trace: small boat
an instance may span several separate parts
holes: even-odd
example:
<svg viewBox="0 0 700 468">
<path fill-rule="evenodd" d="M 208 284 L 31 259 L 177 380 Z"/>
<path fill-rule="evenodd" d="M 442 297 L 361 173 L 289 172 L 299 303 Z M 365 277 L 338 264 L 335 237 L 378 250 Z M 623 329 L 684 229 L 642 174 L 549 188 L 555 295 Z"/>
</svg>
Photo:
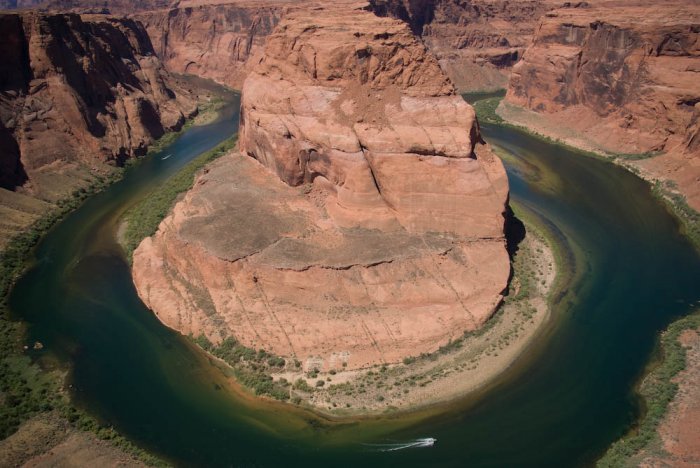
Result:
<svg viewBox="0 0 700 468">
<path fill-rule="evenodd" d="M 429 437 L 430 438 L 421 438 L 410 441 L 398 443 L 374 444 L 364 444 L 368 446 L 374 447 L 378 450 L 384 452 L 390 452 L 407 449 L 415 448 L 432 447 L 438 439 Z"/>
<path fill-rule="evenodd" d="M 173 154 L 169 154 L 165 156 L 160 159 L 165 160 L 171 157 L 172 155 Z"/>
</svg>

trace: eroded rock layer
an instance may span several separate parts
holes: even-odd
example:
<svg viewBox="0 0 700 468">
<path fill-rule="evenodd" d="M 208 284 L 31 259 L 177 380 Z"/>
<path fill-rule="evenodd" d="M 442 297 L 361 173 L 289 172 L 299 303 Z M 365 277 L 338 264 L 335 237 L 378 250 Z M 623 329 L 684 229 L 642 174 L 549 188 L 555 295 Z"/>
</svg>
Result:
<svg viewBox="0 0 700 468">
<path fill-rule="evenodd" d="M 547 11 L 564 3 L 547 0 L 370 0 L 371 8 L 379 15 L 396 17 L 409 23 L 413 31 L 421 36 L 431 52 L 438 58 L 441 66 L 460 90 L 464 91 L 505 88 L 511 67 L 518 61 L 529 44 L 540 17 Z"/>
<path fill-rule="evenodd" d="M 454 93 L 453 86 L 405 23 L 371 14 L 364 3 L 344 3 L 289 12 L 266 42 L 265 54 L 243 86 L 239 154 L 230 155 L 211 166 L 163 223 L 155 236 L 144 241 L 134 253 L 134 280 L 141 297 L 164 323 L 186 334 L 204 334 L 215 342 L 232 335 L 246 345 L 302 360 L 306 368 L 358 368 L 431 351 L 487 321 L 501 300 L 510 270 L 503 231 L 508 188 L 504 167 L 482 142 L 473 109 Z"/>
<path fill-rule="evenodd" d="M 260 56 L 265 37 L 270 34 L 284 10 L 285 6 L 297 2 L 268 0 L 262 1 L 231 0 L 224 2 L 209 1 L 203 2 L 183 2 L 171 9 L 142 12 L 132 16 L 144 24 L 159 55 L 170 71 L 192 74 L 211 79 L 235 89 L 240 89 L 247 74 Z"/>
<path fill-rule="evenodd" d="M 636 0 L 632 2 L 601 2 L 584 7 L 559 9 L 546 14 L 536 32 L 533 43 L 512 71 L 506 102 L 529 109 L 549 118 L 552 128 L 569 128 L 579 133 L 584 145 L 620 154 L 665 154 L 639 163 L 654 176 L 675 180 L 694 206 L 700 209 L 700 128 L 698 123 L 700 115 L 700 5 L 694 2 Z"/>
<path fill-rule="evenodd" d="M 47 171 L 54 172 L 67 165 L 95 168 L 109 161 L 120 162 L 131 156 L 144 153 L 148 144 L 168 131 L 181 128 L 186 116 L 196 111 L 196 105 L 188 95 L 176 88 L 154 52 L 145 30 L 133 20 L 97 16 L 83 17 L 72 14 L 55 14 L 24 13 L 20 14 L 0 14 L 0 29 L 4 33 L 0 46 L 0 151 L 0 187 L 13 190 L 21 186 L 43 199 L 42 192 L 41 174 Z"/>
</svg>

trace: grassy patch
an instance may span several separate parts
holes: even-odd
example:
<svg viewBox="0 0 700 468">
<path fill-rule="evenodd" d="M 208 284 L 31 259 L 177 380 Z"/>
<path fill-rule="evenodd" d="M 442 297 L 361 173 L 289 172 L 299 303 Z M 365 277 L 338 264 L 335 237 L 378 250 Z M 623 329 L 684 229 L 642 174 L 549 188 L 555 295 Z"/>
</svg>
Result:
<svg viewBox="0 0 700 468">
<path fill-rule="evenodd" d="M 499 124 L 503 123 L 504 121 L 496 112 L 496 110 L 503 98 L 502 96 L 498 96 L 476 101 L 471 105 L 474 107 L 477 117 L 480 122 Z"/>
<path fill-rule="evenodd" d="M 677 339 L 684 330 L 700 328 L 700 311 L 691 315 L 683 318 L 671 324 L 661 336 L 660 342 L 662 355 L 662 360 L 643 381 L 640 387 L 640 393 L 644 397 L 647 408 L 645 415 L 634 430 L 611 446 L 606 453 L 596 464 L 600 467 L 614 467 L 625 466 L 630 458 L 646 447 L 657 437 L 657 428 L 666 413 L 669 404 L 676 395 L 679 386 L 671 380 L 686 367 L 686 351 Z"/>
<path fill-rule="evenodd" d="M 675 184 L 671 181 L 661 182 L 657 181 L 654 185 L 652 191 L 655 196 L 663 201 L 681 222 L 683 232 L 691 241 L 697 250 L 700 251 L 700 213 L 689 206 L 684 196 L 677 192 Z"/>
<path fill-rule="evenodd" d="M 641 160 L 651 158 L 663 153 L 659 151 L 649 151 L 642 153 L 615 153 L 611 154 L 612 157 L 616 157 L 627 160 Z"/>
<path fill-rule="evenodd" d="M 122 240 L 127 256 L 130 262 L 134 250 L 144 238 L 151 236 L 155 233 L 160 223 L 170 210 L 179 195 L 192 187 L 196 173 L 205 165 L 228 152 L 236 144 L 236 136 L 226 140 L 213 149 L 200 155 L 191 161 L 176 174 L 165 181 L 157 187 L 139 203 L 130 209 L 124 216 L 124 220 L 127 224 Z"/>
</svg>

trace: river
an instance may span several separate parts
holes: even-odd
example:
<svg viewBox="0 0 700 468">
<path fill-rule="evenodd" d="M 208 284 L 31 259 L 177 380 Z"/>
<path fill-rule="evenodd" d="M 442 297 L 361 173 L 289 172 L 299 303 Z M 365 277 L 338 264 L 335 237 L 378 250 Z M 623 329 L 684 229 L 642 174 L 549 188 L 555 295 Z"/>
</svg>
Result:
<svg viewBox="0 0 700 468">
<path fill-rule="evenodd" d="M 145 448 L 180 466 L 383 466 L 393 462 L 402 466 L 576 466 L 590 464 L 639 417 L 640 406 L 632 391 L 652 353 L 659 333 L 674 319 L 688 313 L 700 301 L 700 258 L 680 232 L 677 222 L 652 195 L 645 181 L 605 161 L 589 158 L 504 126 L 482 125 L 485 138 L 505 156 L 513 204 L 544 219 L 571 250 L 566 267 L 577 273 L 554 302 L 552 322 L 533 348 L 485 391 L 454 403 L 417 414 L 340 423 L 328 422 L 290 406 L 251 399 L 231 390 L 224 372 L 186 339 L 163 326 L 139 300 L 115 233 L 122 213 L 187 162 L 231 135 L 237 128 L 239 96 L 232 93 L 217 122 L 188 129 L 176 142 L 126 172 L 124 179 L 95 196 L 51 230 L 35 251 L 36 263 L 18 282 L 9 299 L 13 315 L 29 323 L 28 342 L 42 341 L 44 349 L 31 352 L 55 357 L 73 370 L 69 378 L 73 401 Z M 436 445 L 386 452 L 371 444 L 411 442 L 424 437 L 436 437 Z"/>
</svg>

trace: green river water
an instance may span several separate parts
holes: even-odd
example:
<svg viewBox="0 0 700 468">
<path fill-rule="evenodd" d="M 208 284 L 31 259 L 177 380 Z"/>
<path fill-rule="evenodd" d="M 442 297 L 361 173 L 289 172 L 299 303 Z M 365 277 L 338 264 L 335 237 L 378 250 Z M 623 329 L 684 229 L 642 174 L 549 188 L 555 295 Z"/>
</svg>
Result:
<svg viewBox="0 0 700 468">
<path fill-rule="evenodd" d="M 124 179 L 92 198 L 53 229 L 37 247 L 35 265 L 19 280 L 9 300 L 13 315 L 30 323 L 28 342 L 41 341 L 46 347 L 36 353 L 50 353 L 72 368 L 70 381 L 73 398 L 78 404 L 143 447 L 180 466 L 541 466 L 577 466 L 590 464 L 640 416 L 640 406 L 632 389 L 652 355 L 659 332 L 674 319 L 688 313 L 700 301 L 700 258 L 679 231 L 678 223 L 652 195 L 648 184 L 612 164 L 589 158 L 507 127 L 482 125 L 485 138 L 504 155 L 511 185 L 511 199 L 517 207 L 541 218 L 563 244 L 567 270 L 576 273 L 554 299 L 552 323 L 528 352 L 511 369 L 478 395 L 421 413 L 334 423 L 282 404 L 255 401 L 228 390 L 225 373 L 184 338 L 160 324 L 137 297 L 124 256 L 114 237 L 120 217 L 125 210 L 198 154 L 214 146 L 237 130 L 239 95 L 232 94 L 218 121 L 191 129 L 170 146 L 128 171 Z M 382 452 L 370 444 L 408 442 L 421 437 L 438 438 L 434 447 Z"/>
</svg>

